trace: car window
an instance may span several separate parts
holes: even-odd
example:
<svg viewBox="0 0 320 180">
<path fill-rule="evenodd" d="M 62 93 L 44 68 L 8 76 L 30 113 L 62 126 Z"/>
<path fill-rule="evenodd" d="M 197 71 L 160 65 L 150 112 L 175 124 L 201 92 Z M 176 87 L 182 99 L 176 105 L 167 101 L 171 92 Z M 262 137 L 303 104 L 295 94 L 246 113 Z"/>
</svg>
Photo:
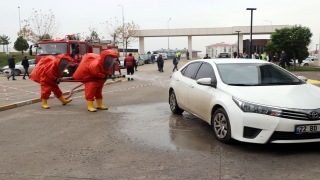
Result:
<svg viewBox="0 0 320 180">
<path fill-rule="evenodd" d="M 218 70 L 223 82 L 230 85 L 287 85 L 302 84 L 300 80 L 296 77 L 278 66 L 270 64 L 252 63 L 234 63 L 232 64 L 218 64 L 217 66 Z"/>
<path fill-rule="evenodd" d="M 200 64 L 200 62 L 195 62 L 197 63 L 192 63 L 190 64 L 181 72 L 183 76 L 193 79 L 194 79 L 195 74 L 199 68 Z"/>
<path fill-rule="evenodd" d="M 213 81 L 215 78 L 215 76 L 214 71 L 211 65 L 207 63 L 203 63 L 199 69 L 198 71 L 195 79 L 197 80 L 203 78 L 211 78 Z"/>
<path fill-rule="evenodd" d="M 31 60 L 29 60 L 29 65 L 35 64 L 35 60 L 33 59 Z"/>
</svg>

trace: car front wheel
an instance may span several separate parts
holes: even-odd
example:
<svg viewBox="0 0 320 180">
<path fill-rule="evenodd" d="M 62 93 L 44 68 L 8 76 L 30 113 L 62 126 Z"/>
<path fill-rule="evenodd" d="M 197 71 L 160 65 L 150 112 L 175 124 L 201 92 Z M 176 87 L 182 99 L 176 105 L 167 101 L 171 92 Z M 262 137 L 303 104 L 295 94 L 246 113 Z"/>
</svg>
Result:
<svg viewBox="0 0 320 180">
<path fill-rule="evenodd" d="M 15 70 L 14 73 L 15 76 L 19 76 L 21 73 L 21 71 L 19 70 Z"/>
<path fill-rule="evenodd" d="M 304 66 L 308 66 L 310 65 L 306 63 L 305 65 L 304 63 Z"/>
<path fill-rule="evenodd" d="M 232 142 L 231 133 L 231 129 L 229 120 L 228 116 L 226 112 L 223 108 L 219 108 L 214 112 L 212 116 L 211 125 L 214 131 L 216 138 L 220 141 L 224 143 L 230 143 Z"/>
<path fill-rule="evenodd" d="M 169 95 L 169 100 L 170 108 L 172 112 L 172 113 L 177 114 L 181 114 L 185 111 L 179 107 L 177 103 L 176 96 L 174 92 L 175 91 L 171 91 Z"/>
</svg>

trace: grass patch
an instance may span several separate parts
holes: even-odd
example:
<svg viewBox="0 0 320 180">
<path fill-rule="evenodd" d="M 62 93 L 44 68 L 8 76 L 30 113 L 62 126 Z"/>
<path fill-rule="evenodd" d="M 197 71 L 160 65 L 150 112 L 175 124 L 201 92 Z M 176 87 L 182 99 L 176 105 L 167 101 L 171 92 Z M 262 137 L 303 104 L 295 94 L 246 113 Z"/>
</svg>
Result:
<svg viewBox="0 0 320 180">
<path fill-rule="evenodd" d="M 320 72 L 320 67 L 308 66 L 296 66 L 296 70 L 295 71 L 293 66 L 290 66 L 290 68 L 287 67 L 286 69 L 291 72 L 307 71 L 316 71 Z"/>
<path fill-rule="evenodd" d="M 34 59 L 35 57 L 36 56 L 31 56 L 27 53 L 29 52 L 28 51 L 24 52 L 24 55 L 21 54 L 21 52 L 10 52 L 8 55 L 8 59 L 7 56 L 5 52 L 0 52 L 0 67 L 6 66 L 8 65 L 8 61 L 9 57 L 10 59 L 12 55 L 16 55 L 16 59 L 15 61 L 16 63 L 22 61 L 24 57 L 24 56 L 28 56 L 28 59 Z"/>
</svg>

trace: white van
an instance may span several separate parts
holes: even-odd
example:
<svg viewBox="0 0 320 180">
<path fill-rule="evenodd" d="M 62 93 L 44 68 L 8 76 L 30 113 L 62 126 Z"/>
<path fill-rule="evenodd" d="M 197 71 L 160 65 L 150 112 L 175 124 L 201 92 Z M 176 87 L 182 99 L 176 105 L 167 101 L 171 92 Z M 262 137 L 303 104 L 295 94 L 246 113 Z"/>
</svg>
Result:
<svg viewBox="0 0 320 180">
<path fill-rule="evenodd" d="M 162 55 L 163 60 L 167 60 L 168 58 L 166 53 L 158 53 Z"/>
</svg>

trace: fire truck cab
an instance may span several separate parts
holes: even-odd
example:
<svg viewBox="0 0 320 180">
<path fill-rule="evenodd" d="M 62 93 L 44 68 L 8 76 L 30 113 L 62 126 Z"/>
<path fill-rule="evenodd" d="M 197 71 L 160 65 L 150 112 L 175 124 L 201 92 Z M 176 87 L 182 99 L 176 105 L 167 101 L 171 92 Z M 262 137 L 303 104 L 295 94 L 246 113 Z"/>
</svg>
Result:
<svg viewBox="0 0 320 180">
<path fill-rule="evenodd" d="M 90 40 L 82 41 L 76 40 L 72 40 L 72 39 L 71 35 L 67 35 L 64 39 L 47 39 L 39 41 L 38 43 L 33 46 L 36 48 L 36 54 L 35 58 L 36 64 L 40 61 L 43 56 L 51 55 L 56 56 L 60 54 L 69 54 L 72 59 L 73 59 L 73 63 L 64 71 L 64 76 L 72 76 L 83 57 L 86 53 L 92 53 L 99 54 L 100 56 L 101 51 L 106 49 L 110 49 L 114 50 L 118 52 L 118 47 L 116 46 L 110 46 L 111 41 L 106 41 L 101 44 L 99 39 Z M 32 51 L 30 47 L 30 52 L 32 55 Z"/>
</svg>

